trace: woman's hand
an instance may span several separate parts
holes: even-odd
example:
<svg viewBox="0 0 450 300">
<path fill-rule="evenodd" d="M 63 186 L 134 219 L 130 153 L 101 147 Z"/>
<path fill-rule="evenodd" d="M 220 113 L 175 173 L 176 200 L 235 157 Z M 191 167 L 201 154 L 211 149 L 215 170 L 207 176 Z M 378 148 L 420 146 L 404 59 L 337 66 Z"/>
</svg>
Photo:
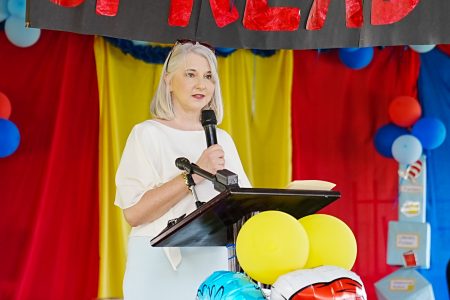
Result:
<svg viewBox="0 0 450 300">
<path fill-rule="evenodd" d="M 220 170 L 224 169 L 225 162 L 224 155 L 223 147 L 217 144 L 214 144 L 203 151 L 200 157 L 196 163 L 199 167 L 209 172 L 214 175 Z M 194 175 L 193 177 L 195 182 L 198 183 L 205 179 L 200 176 Z"/>
</svg>

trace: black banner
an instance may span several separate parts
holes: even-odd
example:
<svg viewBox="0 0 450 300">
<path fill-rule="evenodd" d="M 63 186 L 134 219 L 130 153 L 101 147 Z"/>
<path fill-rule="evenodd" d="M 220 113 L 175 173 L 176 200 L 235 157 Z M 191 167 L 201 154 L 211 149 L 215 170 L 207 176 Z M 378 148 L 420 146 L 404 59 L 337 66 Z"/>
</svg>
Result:
<svg viewBox="0 0 450 300">
<path fill-rule="evenodd" d="M 27 22 L 30 27 L 99 35 L 128 39 L 164 43 L 171 43 L 180 38 L 187 38 L 207 42 L 217 47 L 265 49 L 305 49 L 405 45 L 450 44 L 450 0 L 367 0 L 329 0 L 329 7 L 318 7 L 328 0 L 316 0 L 319 4 L 314 8 L 314 0 L 241 0 L 229 1 L 235 5 L 225 12 L 230 13 L 233 9 L 235 20 L 224 26 L 219 28 L 210 4 L 215 4 L 216 19 L 220 12 L 217 5 L 230 5 L 227 0 L 193 0 L 193 8 L 182 11 L 191 13 L 186 27 L 174 26 L 169 25 L 169 17 L 177 18 L 177 8 L 174 4 L 190 3 L 190 0 L 127 0 L 80 0 L 76 7 L 65 7 L 46 0 L 27 0 Z M 106 16 L 96 12 L 99 1 L 115 1 L 119 4 L 116 16 Z M 325 12 L 326 18 L 320 28 L 313 30 L 307 29 L 308 19 L 319 16 Z M 373 25 L 372 20 L 377 19 L 383 22 L 383 18 L 394 18 L 390 14 L 399 15 L 402 11 L 407 14 L 391 24 Z M 279 27 L 280 23 L 297 24 L 295 29 Z M 349 10 L 359 4 L 361 11 L 349 15 Z M 361 24 L 353 24 L 354 29 L 347 26 L 349 20 L 358 23 L 358 17 Z M 296 20 L 295 10 L 299 10 L 300 21 Z M 268 19 L 258 18 L 265 14 Z M 285 10 L 276 11 L 284 6 Z M 60 3 L 65 0 L 54 0 Z"/>
</svg>

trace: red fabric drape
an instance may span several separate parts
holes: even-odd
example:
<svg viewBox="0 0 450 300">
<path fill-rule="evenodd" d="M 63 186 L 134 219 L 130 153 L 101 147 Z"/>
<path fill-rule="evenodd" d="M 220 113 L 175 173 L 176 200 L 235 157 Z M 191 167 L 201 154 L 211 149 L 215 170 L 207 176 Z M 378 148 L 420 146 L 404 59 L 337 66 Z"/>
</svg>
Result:
<svg viewBox="0 0 450 300">
<path fill-rule="evenodd" d="M 373 137 L 378 128 L 388 123 L 388 105 L 395 96 L 404 95 L 417 96 L 416 84 L 419 70 L 419 55 L 402 47 L 392 47 L 381 50 L 375 49 L 374 59 L 369 66 L 361 70 L 351 70 L 340 62 L 336 50 L 319 53 L 315 51 L 296 51 L 294 55 L 294 69 L 292 99 L 293 179 L 320 179 L 337 183 L 336 190 L 341 192 L 342 197 L 322 211 L 340 218 L 351 227 L 357 239 L 358 247 L 358 256 L 353 270 L 362 277 L 370 300 L 375 297 L 373 283 L 394 270 L 386 264 L 387 222 L 397 219 L 398 164 L 393 160 L 385 158 L 378 154 L 373 145 Z"/>
<path fill-rule="evenodd" d="M 98 246 L 98 124 L 99 116 L 97 82 L 93 48 L 93 37 L 57 32 L 43 31 L 37 44 L 29 48 L 17 48 L 7 41 L 4 32 L 0 32 L 0 90 L 8 96 L 12 105 L 11 119 L 18 127 L 21 134 L 21 142 L 17 151 L 11 156 L 0 160 L 0 191 L 2 207 L 0 211 L 0 299 L 92 299 L 97 297 L 99 251 Z"/>
</svg>

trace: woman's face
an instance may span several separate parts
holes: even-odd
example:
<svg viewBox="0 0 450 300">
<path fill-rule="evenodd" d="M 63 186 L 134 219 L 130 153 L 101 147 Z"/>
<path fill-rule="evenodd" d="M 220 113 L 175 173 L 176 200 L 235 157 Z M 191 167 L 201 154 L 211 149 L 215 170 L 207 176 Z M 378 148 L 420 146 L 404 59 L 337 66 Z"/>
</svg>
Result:
<svg viewBox="0 0 450 300">
<path fill-rule="evenodd" d="M 185 56 L 184 65 L 183 62 L 179 69 L 175 71 L 169 83 L 169 88 L 171 92 L 175 115 L 177 112 L 192 113 L 198 113 L 211 101 L 215 88 L 215 84 L 208 61 L 205 57 L 194 53 L 190 53 Z"/>
</svg>

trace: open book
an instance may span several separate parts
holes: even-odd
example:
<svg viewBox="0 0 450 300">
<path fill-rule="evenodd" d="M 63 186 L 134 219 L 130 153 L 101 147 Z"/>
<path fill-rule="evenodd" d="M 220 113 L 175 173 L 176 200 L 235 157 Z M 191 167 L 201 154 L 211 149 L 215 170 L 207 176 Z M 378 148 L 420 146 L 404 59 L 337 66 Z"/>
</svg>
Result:
<svg viewBox="0 0 450 300">
<path fill-rule="evenodd" d="M 336 184 L 330 182 L 319 180 L 295 180 L 288 184 L 287 189 L 308 190 L 329 190 L 333 189 L 336 185 Z"/>
</svg>

